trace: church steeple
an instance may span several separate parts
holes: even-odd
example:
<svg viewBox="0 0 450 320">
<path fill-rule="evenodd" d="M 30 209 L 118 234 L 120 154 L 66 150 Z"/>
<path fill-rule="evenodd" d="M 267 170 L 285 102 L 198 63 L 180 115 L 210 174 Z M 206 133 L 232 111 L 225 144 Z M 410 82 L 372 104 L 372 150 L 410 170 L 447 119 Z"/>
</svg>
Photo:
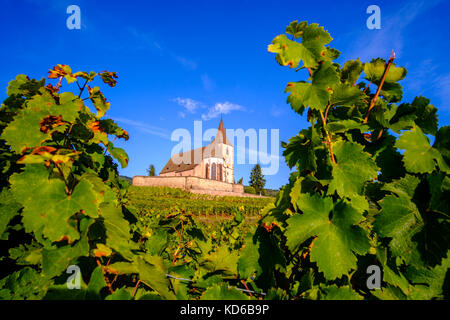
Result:
<svg viewBox="0 0 450 320">
<path fill-rule="evenodd" d="M 226 135 L 226 132 L 222 118 L 221 116 L 221 118 L 216 136 L 215 141 L 216 139 L 218 143 L 219 142 L 229 145 L 232 145 Z"/>
</svg>

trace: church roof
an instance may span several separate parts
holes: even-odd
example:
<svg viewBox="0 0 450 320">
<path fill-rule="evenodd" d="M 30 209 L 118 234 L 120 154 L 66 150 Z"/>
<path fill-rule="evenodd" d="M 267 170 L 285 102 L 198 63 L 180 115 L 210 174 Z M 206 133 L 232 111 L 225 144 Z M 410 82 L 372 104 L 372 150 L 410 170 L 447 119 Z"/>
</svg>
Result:
<svg viewBox="0 0 450 320">
<path fill-rule="evenodd" d="M 226 131 L 222 120 L 221 118 L 216 136 L 212 142 L 207 146 L 191 150 L 178 154 L 178 156 L 182 156 L 184 160 L 186 156 L 189 160 L 189 163 L 185 163 L 175 164 L 172 156 L 161 171 L 160 174 L 171 172 L 182 172 L 187 170 L 191 170 L 201 163 L 204 158 L 215 157 L 216 153 L 214 146 L 218 143 L 223 143 L 232 146 L 231 142 L 229 140 L 226 135 Z M 200 163 L 196 163 L 195 154 L 197 153 L 201 153 L 197 156 Z"/>
</svg>

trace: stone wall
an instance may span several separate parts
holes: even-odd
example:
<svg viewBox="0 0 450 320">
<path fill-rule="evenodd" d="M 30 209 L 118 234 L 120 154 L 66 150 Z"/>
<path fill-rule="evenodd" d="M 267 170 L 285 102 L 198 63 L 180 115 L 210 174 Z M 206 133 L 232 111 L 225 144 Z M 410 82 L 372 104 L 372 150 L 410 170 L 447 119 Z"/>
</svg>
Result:
<svg viewBox="0 0 450 320">
<path fill-rule="evenodd" d="M 190 176 L 191 177 L 173 176 L 152 176 L 154 177 L 146 176 L 135 176 L 132 181 L 132 185 L 139 186 L 152 186 L 180 188 L 186 190 L 198 190 L 215 191 L 239 194 L 243 194 L 244 190 L 243 186 L 239 184 L 233 184 L 225 182 L 213 180 Z"/>
</svg>

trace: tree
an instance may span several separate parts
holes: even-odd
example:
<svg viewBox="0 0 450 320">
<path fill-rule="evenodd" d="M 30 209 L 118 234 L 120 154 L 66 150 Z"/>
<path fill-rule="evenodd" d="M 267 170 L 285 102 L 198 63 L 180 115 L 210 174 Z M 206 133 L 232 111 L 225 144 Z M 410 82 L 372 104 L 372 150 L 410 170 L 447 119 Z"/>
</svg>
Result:
<svg viewBox="0 0 450 320">
<path fill-rule="evenodd" d="M 241 184 L 242 186 L 243 182 L 243 177 L 242 177 L 238 180 L 237 184 Z"/>
<path fill-rule="evenodd" d="M 252 170 L 251 172 L 249 184 L 255 189 L 256 193 L 264 194 L 264 188 L 266 181 L 262 173 L 262 170 L 259 164 L 256 164 Z"/>
<path fill-rule="evenodd" d="M 153 164 L 151 164 L 147 170 L 148 174 L 148 176 L 155 176 L 155 168 Z"/>
</svg>

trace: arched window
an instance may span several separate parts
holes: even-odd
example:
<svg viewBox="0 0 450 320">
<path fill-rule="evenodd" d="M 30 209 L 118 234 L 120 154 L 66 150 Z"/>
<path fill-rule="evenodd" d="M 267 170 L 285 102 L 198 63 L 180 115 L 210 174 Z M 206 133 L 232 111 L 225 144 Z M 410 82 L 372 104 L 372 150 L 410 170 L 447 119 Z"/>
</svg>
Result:
<svg viewBox="0 0 450 320">
<path fill-rule="evenodd" d="M 218 179 L 219 181 L 223 181 L 223 168 L 222 164 L 219 164 L 218 167 Z"/>
<path fill-rule="evenodd" d="M 205 169 L 205 178 L 208 179 L 209 179 L 209 164 L 206 164 Z"/>
<path fill-rule="evenodd" d="M 216 165 L 217 164 L 213 163 L 211 169 L 211 179 L 215 180 L 217 179 L 216 172 Z"/>
</svg>

